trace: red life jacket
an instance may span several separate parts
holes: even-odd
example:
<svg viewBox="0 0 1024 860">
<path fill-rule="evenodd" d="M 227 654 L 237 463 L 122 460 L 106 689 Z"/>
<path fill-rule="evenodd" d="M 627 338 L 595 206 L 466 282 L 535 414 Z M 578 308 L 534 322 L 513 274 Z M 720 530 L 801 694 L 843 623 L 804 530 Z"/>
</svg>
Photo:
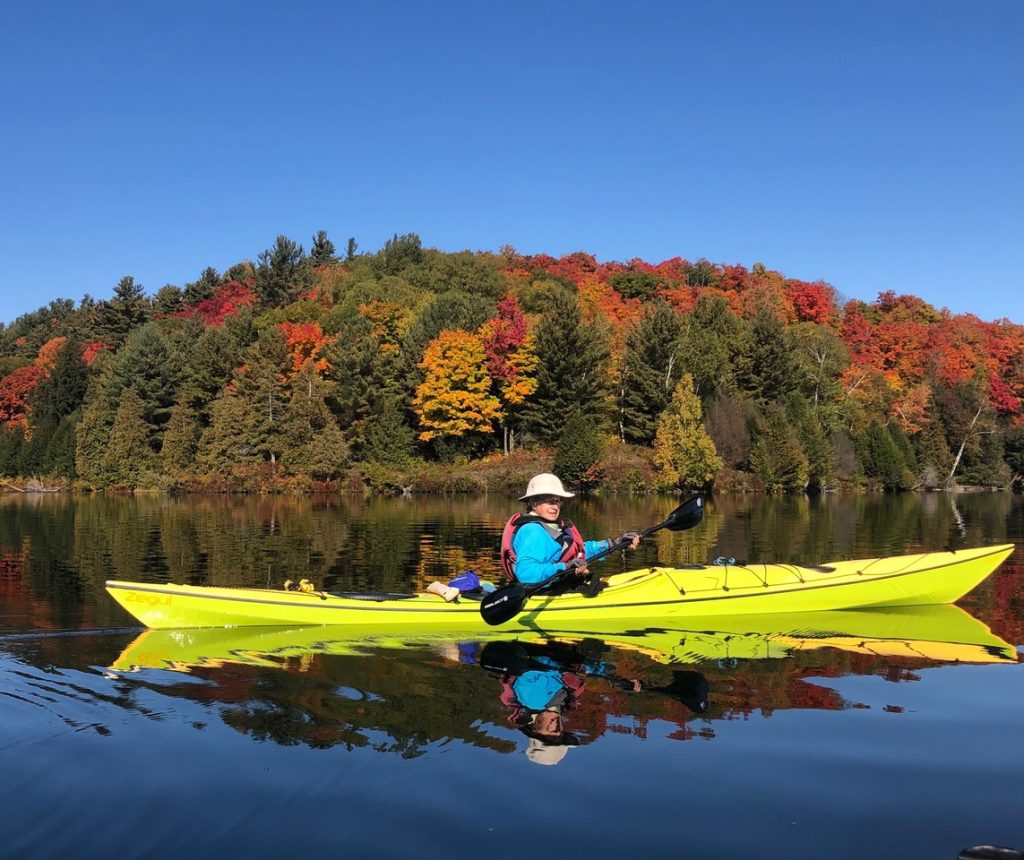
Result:
<svg viewBox="0 0 1024 860">
<path fill-rule="evenodd" d="M 513 546 L 515 535 L 522 526 L 535 522 L 540 523 L 550 522 L 535 514 L 515 514 L 508 521 L 504 527 L 501 544 L 501 564 L 506 577 L 511 581 L 516 581 L 515 569 L 516 555 Z M 560 518 L 556 523 L 562 532 L 555 539 L 563 548 L 558 560 L 559 562 L 566 563 L 574 559 L 585 557 L 585 542 L 573 523 L 569 519 Z"/>
</svg>

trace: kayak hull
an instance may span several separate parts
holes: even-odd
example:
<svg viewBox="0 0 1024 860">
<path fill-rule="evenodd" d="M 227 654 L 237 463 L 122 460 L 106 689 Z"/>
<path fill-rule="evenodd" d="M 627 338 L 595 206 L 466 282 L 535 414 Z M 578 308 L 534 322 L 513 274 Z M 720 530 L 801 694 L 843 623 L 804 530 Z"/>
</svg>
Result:
<svg viewBox="0 0 1024 860">
<path fill-rule="evenodd" d="M 606 587 L 594 597 L 576 593 L 534 596 L 503 629 L 548 627 L 602 619 L 650 621 L 677 618 L 803 612 L 952 603 L 993 573 L 1014 551 L 1012 543 L 992 547 L 837 562 L 819 567 L 773 564 L 695 566 L 691 568 L 652 568 L 609 576 Z M 476 602 L 464 599 L 449 604 L 431 593 L 408 596 L 355 596 L 253 589 L 110 581 L 105 586 L 113 598 L 145 626 L 156 629 L 203 627 L 346 625 L 432 630 L 487 630 Z"/>
</svg>

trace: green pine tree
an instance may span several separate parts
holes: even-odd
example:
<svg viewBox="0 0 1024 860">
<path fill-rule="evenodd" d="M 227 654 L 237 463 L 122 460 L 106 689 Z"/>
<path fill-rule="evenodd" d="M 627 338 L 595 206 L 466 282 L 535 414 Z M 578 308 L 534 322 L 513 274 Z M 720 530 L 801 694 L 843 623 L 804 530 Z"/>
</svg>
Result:
<svg viewBox="0 0 1024 860">
<path fill-rule="evenodd" d="M 276 465 L 285 446 L 285 435 L 289 390 L 285 381 L 291 370 L 291 363 L 283 335 L 275 326 L 263 331 L 247 355 L 247 363 L 236 379 L 237 394 L 248 410 L 247 426 L 249 433 L 246 447 L 259 452 L 264 460 Z"/>
<path fill-rule="evenodd" d="M 220 275 L 214 267 L 206 267 L 197 280 L 186 285 L 183 291 L 182 298 L 184 304 L 191 306 L 212 297 L 215 290 L 222 282 Z"/>
<path fill-rule="evenodd" d="M 319 230 L 313 238 L 310 256 L 311 263 L 315 266 L 331 265 L 337 262 L 336 250 L 334 245 L 328 237 L 327 233 L 323 230 Z"/>
<path fill-rule="evenodd" d="M 333 397 L 339 422 L 355 455 L 360 459 L 384 462 L 370 441 L 370 423 L 377 424 L 379 416 L 385 408 L 398 410 L 399 424 L 406 425 L 404 404 L 408 402 L 407 391 L 403 383 L 407 373 L 404 359 L 399 350 L 391 345 L 382 345 L 371 333 L 369 321 L 360 316 L 338 339 L 336 347 L 329 357 L 334 385 Z"/>
<path fill-rule="evenodd" d="M 126 276 L 120 280 L 114 290 L 114 294 L 111 300 L 102 302 L 96 306 L 95 322 L 93 327 L 96 335 L 114 351 L 120 347 L 132 331 L 146 322 L 151 312 L 150 302 L 146 297 L 142 286 L 134 281 L 134 277 Z"/>
<path fill-rule="evenodd" d="M 793 392 L 787 402 L 787 412 L 806 456 L 808 467 L 807 489 L 817 491 L 829 488 L 833 483 L 835 472 L 832 444 L 819 418 L 819 414 L 801 393 Z"/>
<path fill-rule="evenodd" d="M 571 486 L 585 492 L 598 483 L 601 475 L 597 467 L 601 457 L 601 441 L 593 421 L 582 415 L 568 419 L 562 430 L 554 458 L 553 471 Z"/>
<path fill-rule="evenodd" d="M 805 491 L 808 483 L 809 467 L 807 457 L 798 437 L 785 412 L 778 404 L 771 403 L 766 405 L 756 422 L 756 437 L 750 451 L 750 464 L 753 471 L 762 481 L 769 492 Z"/>
<path fill-rule="evenodd" d="M 171 346 L 156 323 L 150 323 L 132 332 L 121 351 L 114 357 L 104 377 L 104 392 L 109 402 L 117 402 L 125 389 L 131 388 L 141 400 L 143 420 L 154 450 L 158 450 L 163 431 L 177 399 L 177 390 L 181 376 L 179 355 Z"/>
<path fill-rule="evenodd" d="M 16 477 L 22 474 L 21 469 L 21 457 L 24 444 L 24 437 L 21 427 L 8 427 L 0 426 L 0 475 L 7 477 Z"/>
<path fill-rule="evenodd" d="M 251 439 L 251 413 L 249 407 L 241 397 L 226 393 L 217 397 L 210 406 L 210 424 L 201 435 L 196 457 L 197 470 L 204 473 L 230 475 L 236 465 L 251 464 L 262 461 L 260 453 L 253 445 Z"/>
<path fill-rule="evenodd" d="M 760 400 L 768 403 L 784 400 L 788 394 L 799 386 L 800 380 L 799 369 L 795 360 L 794 345 L 782 322 L 767 309 L 761 309 L 752 320 L 750 337 L 747 341 L 744 369 L 739 381 L 744 390 Z"/>
<path fill-rule="evenodd" d="M 620 433 L 623 438 L 636 444 L 647 445 L 654 440 L 658 417 L 669 404 L 681 371 L 679 359 L 679 341 L 682 329 L 680 318 L 666 302 L 657 302 L 647 306 L 641 319 L 628 331 L 621 383 Z"/>
<path fill-rule="evenodd" d="M 693 379 L 689 373 L 684 373 L 675 387 L 670 405 L 660 416 L 654 441 L 654 461 L 661 471 L 660 482 L 663 487 L 676 489 L 697 488 L 709 485 L 724 466 L 716 451 L 714 444 L 704 427 L 700 400 L 695 393 Z"/>
<path fill-rule="evenodd" d="M 349 449 L 342 433 L 326 404 L 327 385 L 310 366 L 298 374 L 293 381 L 284 431 L 285 449 L 282 464 L 286 471 L 317 479 L 328 479 L 339 476 L 349 460 Z"/>
<path fill-rule="evenodd" d="M 158 317 L 171 315 L 181 311 L 184 306 L 183 292 L 178 286 L 171 284 L 166 284 L 157 290 L 153 297 L 152 306 L 154 315 Z"/>
<path fill-rule="evenodd" d="M 91 487 L 100 488 L 109 483 L 109 477 L 106 471 L 105 458 L 110 431 L 114 420 L 115 406 L 105 395 L 103 377 L 96 377 L 90 384 L 83 404 L 81 417 L 75 429 L 75 466 L 78 477 Z"/>
<path fill-rule="evenodd" d="M 308 284 L 308 276 L 305 270 L 305 256 L 303 247 L 282 235 L 278 235 L 273 247 L 262 252 L 258 256 L 259 265 L 256 271 L 256 291 L 265 305 L 278 306 L 294 300 Z"/>
<path fill-rule="evenodd" d="M 916 447 L 916 461 L 919 467 L 918 476 L 919 483 L 926 488 L 938 488 L 942 486 L 951 469 L 953 458 L 948 446 L 942 424 L 935 414 L 934 407 L 931 403 L 927 416 L 914 440 Z"/>
<path fill-rule="evenodd" d="M 103 460 L 103 466 L 108 482 L 130 486 L 149 486 L 153 484 L 158 463 L 156 455 L 151 447 L 145 418 L 143 401 L 131 387 L 123 392 L 115 414 Z"/>
<path fill-rule="evenodd" d="M 405 419 L 404 412 L 396 399 L 387 397 L 362 425 L 363 429 L 362 441 L 359 449 L 360 459 L 367 462 L 393 466 L 403 466 L 409 463 L 416 451 L 415 432 Z"/>
<path fill-rule="evenodd" d="M 888 427 L 877 421 L 872 421 L 857 438 L 856 442 L 865 477 L 869 480 L 875 481 L 887 490 L 909 489 L 916 483 L 911 469 Z"/>
<path fill-rule="evenodd" d="M 164 434 L 160 454 L 161 467 L 164 474 L 171 477 L 177 477 L 191 471 L 194 465 L 199 439 L 199 427 L 196 415 L 187 402 L 179 402 L 172 412 Z"/>
<path fill-rule="evenodd" d="M 566 421 L 581 415 L 594 422 L 599 431 L 606 426 L 609 410 L 608 362 L 610 354 L 605 332 L 597 322 L 585 324 L 576 297 L 566 293 L 557 293 L 553 298 L 550 307 L 537 324 L 534 332 L 536 351 L 540 362 L 536 372 L 537 388 L 525 412 L 525 419 L 528 429 L 545 442 L 556 442 Z"/>
<path fill-rule="evenodd" d="M 1004 454 L 1007 465 L 1010 469 L 1013 483 L 1015 487 L 1019 487 L 1024 479 L 1024 426 L 1005 430 L 1004 437 Z"/>
<path fill-rule="evenodd" d="M 50 433 L 64 417 L 68 416 L 81 406 L 88 386 L 89 370 L 82 358 L 82 345 L 75 336 L 71 336 L 57 353 L 51 372 L 38 383 L 30 398 L 30 415 L 34 432 Z"/>
<path fill-rule="evenodd" d="M 238 331 L 233 327 L 225 325 L 205 329 L 185 353 L 182 371 L 184 389 L 188 392 L 188 401 L 204 421 L 208 418 L 209 404 L 232 378 L 234 370 L 244 363 L 245 346 L 240 339 Z"/>
<path fill-rule="evenodd" d="M 44 454 L 45 470 L 46 474 L 72 480 L 77 477 L 75 465 L 75 440 L 76 426 L 79 416 L 79 411 L 62 417 L 55 429 L 49 434 Z"/>
<path fill-rule="evenodd" d="M 727 302 L 722 296 L 700 295 L 694 311 L 683 318 L 679 352 L 680 372 L 687 372 L 692 375 L 696 392 L 703 402 L 708 403 L 717 395 L 725 395 L 736 390 L 736 369 L 740 364 L 739 359 L 749 339 L 749 332 L 743 321 L 733 314 Z"/>
<path fill-rule="evenodd" d="M 420 238 L 417 234 L 411 233 L 400 236 L 396 233 L 392 238 L 386 241 L 384 246 L 374 257 L 374 270 L 381 275 L 397 275 L 409 268 L 419 265 L 423 260 L 424 255 Z"/>
<path fill-rule="evenodd" d="M 1011 469 L 1004 459 L 1004 445 L 1002 435 L 997 431 L 986 431 L 980 437 L 980 449 L 977 455 L 966 459 L 962 472 L 961 482 L 969 485 L 999 488 L 1009 488 L 1012 478 Z"/>
</svg>

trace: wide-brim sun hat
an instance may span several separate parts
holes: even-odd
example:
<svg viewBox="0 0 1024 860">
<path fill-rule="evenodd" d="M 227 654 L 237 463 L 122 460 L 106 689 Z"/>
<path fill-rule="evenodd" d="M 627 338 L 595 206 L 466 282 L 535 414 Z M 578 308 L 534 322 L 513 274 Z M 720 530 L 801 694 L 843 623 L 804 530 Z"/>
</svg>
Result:
<svg viewBox="0 0 1024 860">
<path fill-rule="evenodd" d="M 575 495 L 565 490 L 560 479 L 556 475 L 549 473 L 541 473 L 530 479 L 524 495 L 520 497 L 519 501 L 525 501 L 535 496 L 556 496 L 560 498 L 571 498 Z"/>
<path fill-rule="evenodd" d="M 558 764 L 565 756 L 570 746 L 561 744 L 548 745 L 532 737 L 527 744 L 526 757 L 532 762 L 540 765 L 551 766 Z"/>
</svg>

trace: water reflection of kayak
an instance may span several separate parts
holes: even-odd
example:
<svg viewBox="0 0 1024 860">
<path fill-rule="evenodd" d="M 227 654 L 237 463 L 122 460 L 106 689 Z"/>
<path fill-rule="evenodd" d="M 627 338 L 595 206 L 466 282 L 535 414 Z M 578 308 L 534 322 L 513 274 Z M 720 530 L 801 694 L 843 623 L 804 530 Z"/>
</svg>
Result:
<svg viewBox="0 0 1024 860">
<path fill-rule="evenodd" d="M 594 638 L 623 649 L 636 651 L 661 662 L 687 664 L 728 659 L 772 659 L 819 647 L 880 656 L 908 657 L 940 662 L 988 663 L 1017 662 L 1015 648 L 995 635 L 981 622 L 955 606 L 939 605 L 894 609 L 737 616 L 693 620 L 692 624 L 637 629 L 607 621 L 542 630 L 473 629 L 414 634 L 377 625 L 370 627 L 357 626 L 209 628 L 174 630 L 146 630 L 130 643 L 111 668 L 123 670 L 145 667 L 187 671 L 194 667 L 236 663 L 280 666 L 284 660 L 311 654 L 359 654 L 378 648 L 427 647 L 469 641 L 503 640 L 534 641 L 576 641 Z"/>
<path fill-rule="evenodd" d="M 530 598 L 511 624 L 527 627 L 590 623 L 597 619 L 629 619 L 655 625 L 682 618 L 782 612 L 828 611 L 842 609 L 951 603 L 974 588 L 1008 558 L 1015 547 L 1010 545 L 837 562 L 813 568 L 786 564 L 732 564 L 698 565 L 687 568 L 654 568 L 612 575 L 598 594 L 539 594 Z M 475 602 L 464 600 L 447 604 L 435 594 L 397 595 L 332 594 L 115 581 L 108 581 L 105 586 L 114 599 L 149 628 L 328 625 L 403 625 L 410 629 L 456 629 L 467 626 L 486 627 Z"/>
</svg>

